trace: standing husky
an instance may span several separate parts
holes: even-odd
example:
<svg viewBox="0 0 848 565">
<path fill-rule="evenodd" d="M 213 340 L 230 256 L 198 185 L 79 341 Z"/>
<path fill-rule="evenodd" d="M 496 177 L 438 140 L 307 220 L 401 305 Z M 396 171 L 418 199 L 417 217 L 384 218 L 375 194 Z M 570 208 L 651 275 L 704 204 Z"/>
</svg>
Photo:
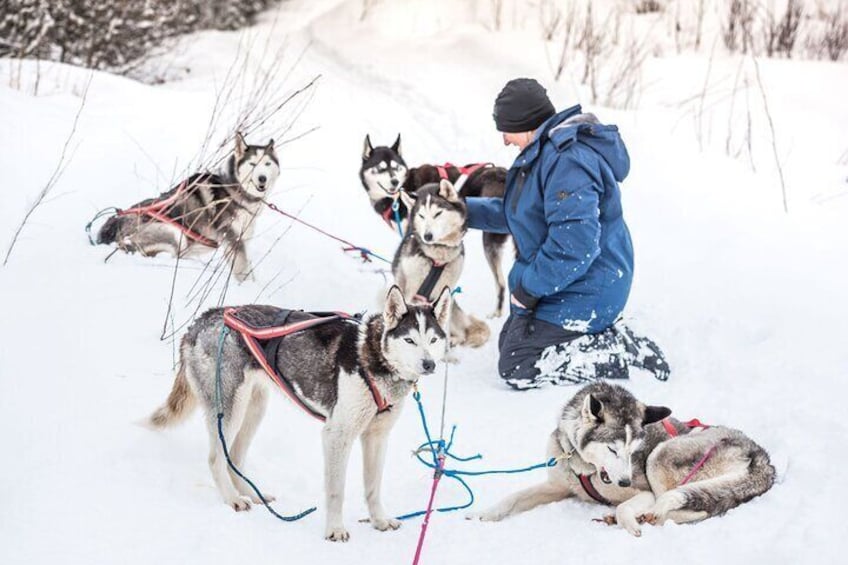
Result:
<svg viewBox="0 0 848 565">
<path fill-rule="evenodd" d="M 382 315 L 372 316 L 359 324 L 342 318 L 284 337 L 272 362 L 279 375 L 284 375 L 302 404 L 325 418 L 323 432 L 325 483 L 327 514 L 326 539 L 343 542 L 350 538 L 341 518 L 348 458 L 354 439 L 361 437 L 366 498 L 373 527 L 379 530 L 397 529 L 401 524 L 387 515 L 382 506 L 380 488 L 388 435 L 399 415 L 407 394 L 421 375 L 433 373 L 436 361 L 443 358 L 447 344 L 446 334 L 451 298 L 449 289 L 444 289 L 433 307 L 407 305 L 398 287 L 391 287 Z M 225 502 L 237 511 L 248 510 L 255 500 L 247 484 L 229 470 L 218 435 L 215 394 L 217 357 L 223 321 L 223 309 L 209 310 L 194 323 L 182 340 L 179 370 L 167 401 L 149 419 L 150 425 L 160 429 L 183 420 L 198 402 L 203 406 L 210 442 L 209 464 L 216 485 Z M 223 432 L 234 464 L 241 467 L 247 450 L 264 413 L 270 380 L 238 334 L 231 333 L 225 338 L 221 352 L 220 373 Z M 256 326 L 271 326 L 281 309 L 270 306 L 249 305 L 238 310 Z M 375 386 L 392 408 L 378 411 L 371 386 Z M 302 312 L 292 312 L 292 323 L 314 317 Z"/>
<path fill-rule="evenodd" d="M 460 276 L 464 262 L 464 251 L 463 238 L 467 230 L 466 222 L 467 216 L 465 204 L 451 183 L 445 179 L 439 183 L 428 184 L 418 190 L 414 197 L 403 191 L 400 197 L 411 212 L 409 227 L 394 257 L 392 268 L 396 283 L 402 290 L 406 300 L 422 303 L 429 303 L 436 299 L 436 290 L 446 286 L 454 288 Z M 452 344 L 480 347 L 489 339 L 489 328 L 485 323 L 463 312 L 455 302 L 452 310 L 450 330 Z"/>
<path fill-rule="evenodd" d="M 401 152 L 401 140 L 400 133 L 391 147 L 381 146 L 373 147 L 367 134 L 365 138 L 359 176 L 374 209 L 393 229 L 397 229 L 393 207 L 396 203 L 402 228 L 405 232 L 409 216 L 409 206 L 398 197 L 401 191 L 413 194 L 426 184 L 442 181 L 438 168 L 429 164 L 408 169 Z M 466 176 L 456 166 L 446 166 L 444 169 L 449 181 L 453 183 L 462 198 L 483 196 L 488 197 L 503 197 L 505 191 L 506 169 L 492 166 L 478 168 Z M 489 317 L 499 317 L 504 313 L 506 284 L 501 265 L 501 254 L 509 235 L 483 232 L 484 253 L 495 280 L 496 290 L 496 307 Z"/>
<path fill-rule="evenodd" d="M 262 208 L 263 198 L 272 188 L 280 173 L 279 163 L 272 140 L 265 146 L 247 145 L 242 135 L 237 133 L 234 153 L 229 157 L 224 174 L 196 173 L 174 188 L 156 198 L 143 201 L 109 219 L 98 232 L 97 243 L 104 244 L 116 243 L 119 249 L 128 252 L 137 251 L 148 257 L 163 252 L 176 256 L 184 256 L 226 244 L 226 257 L 233 261 L 233 272 L 239 281 L 245 280 L 252 271 L 246 255 L 244 242 L 251 237 L 256 216 Z"/>
<path fill-rule="evenodd" d="M 606 517 L 607 524 L 617 523 L 636 536 L 641 535 L 640 523 L 661 525 L 669 519 L 677 523 L 695 522 L 721 514 L 766 492 L 774 484 L 775 472 L 767 452 L 739 431 L 720 426 L 694 428 L 668 417 L 672 411 L 664 407 L 644 406 L 622 387 L 605 383 L 596 383 L 582 388 L 564 408 L 558 427 L 549 438 L 547 455 L 557 459 L 557 465 L 548 469 L 548 481 L 513 494 L 479 516 L 482 520 L 495 521 L 540 505 L 575 496 L 582 500 L 616 506 L 615 515 Z"/>
</svg>

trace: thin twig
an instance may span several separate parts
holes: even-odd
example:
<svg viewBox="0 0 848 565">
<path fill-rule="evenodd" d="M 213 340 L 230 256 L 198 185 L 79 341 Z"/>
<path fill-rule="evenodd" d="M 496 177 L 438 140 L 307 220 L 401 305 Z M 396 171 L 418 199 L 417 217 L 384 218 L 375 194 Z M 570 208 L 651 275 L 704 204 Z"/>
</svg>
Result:
<svg viewBox="0 0 848 565">
<path fill-rule="evenodd" d="M 781 185 L 784 211 L 788 214 L 789 210 L 788 211 L 787 193 L 785 180 L 777 146 L 775 129 L 764 86 L 762 81 L 758 63 L 756 57 L 751 56 L 755 68 L 757 80 L 763 101 L 764 108 L 769 125 L 771 136 L 772 147 Z"/>
<path fill-rule="evenodd" d="M 74 118 L 71 130 L 63 146 L 59 160 L 50 178 L 40 192 L 34 203 L 28 209 L 22 221 L 16 230 L 8 248 L 3 263 L 4 268 L 7 264 L 12 252 L 21 233 L 27 222 L 31 216 L 42 203 L 46 197 L 58 181 L 65 169 L 66 164 L 65 159 L 67 151 L 76 132 L 79 120 L 86 103 L 88 90 L 93 78 L 93 71 L 91 71 L 82 94 L 80 105 Z"/>
</svg>

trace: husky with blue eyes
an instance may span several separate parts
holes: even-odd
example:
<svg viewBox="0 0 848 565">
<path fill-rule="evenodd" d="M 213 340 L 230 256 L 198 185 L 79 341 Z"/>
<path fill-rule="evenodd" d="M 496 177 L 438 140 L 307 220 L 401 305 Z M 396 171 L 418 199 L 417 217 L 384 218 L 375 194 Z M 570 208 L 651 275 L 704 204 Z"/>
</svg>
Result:
<svg viewBox="0 0 848 565">
<path fill-rule="evenodd" d="M 252 269 L 246 254 L 245 243 L 252 236 L 256 217 L 263 208 L 263 200 L 269 194 L 280 174 L 280 167 L 273 140 L 264 145 L 248 145 L 241 133 L 236 133 L 234 151 L 229 157 L 223 170 L 217 173 L 207 172 L 193 174 L 175 187 L 155 198 L 147 199 L 117 213 L 103 224 L 98 233 L 96 243 L 101 244 L 115 244 L 122 251 L 150 256 L 165 253 L 180 257 L 200 254 L 222 245 L 227 260 L 231 263 L 234 276 L 241 282 L 252 275 Z"/>
<path fill-rule="evenodd" d="M 237 331 L 222 335 L 222 328 L 233 309 L 216 308 L 205 313 L 194 322 L 182 339 L 179 369 L 167 400 L 147 421 L 152 428 L 166 428 L 185 420 L 197 404 L 202 407 L 210 442 L 209 467 L 223 501 L 235 511 L 244 511 L 260 501 L 244 480 L 229 469 L 218 434 L 217 410 L 222 410 L 221 430 L 235 466 L 241 468 L 254 434 L 264 416 L 272 381 L 285 384 L 285 392 L 302 408 L 323 422 L 324 472 L 326 522 L 325 537 L 331 541 L 347 541 L 350 536 L 344 525 L 342 512 L 349 455 L 355 441 L 361 439 L 366 499 L 371 526 L 381 531 L 398 529 L 401 524 L 385 511 L 381 498 L 381 485 L 388 435 L 398 418 L 406 398 L 421 377 L 432 374 L 448 348 L 446 332 L 451 306 L 451 289 L 443 288 L 433 305 L 407 305 L 399 288 L 391 287 L 382 313 L 364 318 L 336 317 L 263 343 L 266 369 L 250 348 L 248 340 Z M 316 320 L 316 314 L 262 305 L 249 305 L 238 308 L 237 318 L 253 328 L 278 328 L 284 324 L 294 325 Z M 298 431 L 284 434 L 291 447 L 296 447 L 292 442 L 305 440 Z M 282 381 L 277 382 L 267 371 L 269 367 Z M 217 388 L 221 404 L 215 401 Z"/>
<path fill-rule="evenodd" d="M 738 430 L 720 426 L 705 426 L 696 420 L 685 424 L 671 417 L 669 408 L 643 405 L 621 386 L 600 382 L 583 387 L 564 407 L 558 426 L 548 440 L 547 457 L 556 459 L 557 464 L 548 469 L 548 478 L 544 483 L 519 491 L 477 516 L 483 521 L 496 521 L 541 505 L 572 497 L 614 507 L 614 514 L 605 517 L 605 523 L 619 525 L 635 536 L 641 536 L 641 524 L 662 525 L 667 519 L 679 524 L 698 521 L 721 514 L 768 491 L 774 483 L 775 471 L 765 450 Z"/>
</svg>

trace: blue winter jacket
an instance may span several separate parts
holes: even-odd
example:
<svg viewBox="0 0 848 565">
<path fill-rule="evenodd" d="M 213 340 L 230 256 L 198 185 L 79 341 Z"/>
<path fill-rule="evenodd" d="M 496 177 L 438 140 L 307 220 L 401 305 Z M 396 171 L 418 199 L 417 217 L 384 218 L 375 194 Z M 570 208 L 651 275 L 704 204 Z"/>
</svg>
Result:
<svg viewBox="0 0 848 565">
<path fill-rule="evenodd" d="M 615 125 L 601 125 L 592 114 L 583 114 L 579 105 L 552 116 L 537 130 L 533 141 L 519 154 L 507 175 L 504 198 L 471 198 L 467 199 L 470 227 L 487 231 L 512 234 L 517 250 L 517 259 L 509 275 L 509 286 L 514 296 L 540 319 L 572 331 L 595 334 L 612 325 L 625 306 L 632 282 L 633 252 L 629 231 L 623 219 L 619 184 L 629 172 L 629 155 Z M 513 306 L 513 311 L 519 314 L 527 313 Z"/>
</svg>

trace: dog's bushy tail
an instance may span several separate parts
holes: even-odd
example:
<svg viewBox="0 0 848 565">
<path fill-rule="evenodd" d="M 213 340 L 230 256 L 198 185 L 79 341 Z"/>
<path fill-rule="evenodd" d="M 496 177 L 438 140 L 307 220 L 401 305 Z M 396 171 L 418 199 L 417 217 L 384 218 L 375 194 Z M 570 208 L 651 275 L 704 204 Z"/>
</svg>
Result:
<svg viewBox="0 0 848 565">
<path fill-rule="evenodd" d="M 98 244 L 110 244 L 114 242 L 118 239 L 118 233 L 122 225 L 124 218 L 116 215 L 109 218 L 104 224 L 98 232 L 97 241 Z"/>
<path fill-rule="evenodd" d="M 153 412 L 147 421 L 148 427 L 160 429 L 172 426 L 182 422 L 190 415 L 197 403 L 196 398 L 189 384 L 185 371 L 185 364 L 181 362 L 171 391 L 164 404 Z"/>
</svg>

